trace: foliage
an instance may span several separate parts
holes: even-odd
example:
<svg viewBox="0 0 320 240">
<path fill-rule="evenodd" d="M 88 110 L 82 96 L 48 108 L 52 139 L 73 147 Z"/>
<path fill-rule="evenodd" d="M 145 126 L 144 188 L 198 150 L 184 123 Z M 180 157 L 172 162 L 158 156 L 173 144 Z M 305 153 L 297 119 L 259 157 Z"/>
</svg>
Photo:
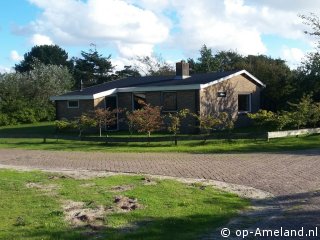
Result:
<svg viewBox="0 0 320 240">
<path fill-rule="evenodd" d="M 157 131 L 161 129 L 163 124 L 163 119 L 161 116 L 161 107 L 157 106 L 152 106 L 149 104 L 144 104 L 144 105 L 141 109 L 135 110 L 130 113 L 127 113 L 127 118 L 130 126 L 129 127 L 142 133 L 146 133 L 150 138 L 151 133 Z"/>
<path fill-rule="evenodd" d="M 320 122 L 320 102 L 315 102 L 317 103 L 313 103 L 310 108 L 310 116 L 309 123 L 314 127 L 319 126 Z"/>
<path fill-rule="evenodd" d="M 112 74 L 114 67 L 111 62 L 111 55 L 105 57 L 97 51 L 94 44 L 94 49 L 89 49 L 89 52 L 81 51 L 81 58 L 73 58 L 72 60 L 74 63 L 74 69 L 73 73 L 76 80 L 75 88 L 80 88 L 80 81 L 82 81 L 84 87 L 86 87 L 110 81 L 113 79 Z"/>
<path fill-rule="evenodd" d="M 133 66 L 124 66 L 124 69 L 120 70 L 115 72 L 116 78 L 120 78 L 118 79 L 129 77 L 140 77 L 141 75 L 137 69 L 132 67 Z"/>
<path fill-rule="evenodd" d="M 58 120 L 54 121 L 54 125 L 57 130 L 58 131 L 62 131 L 73 127 L 71 126 L 70 122 L 66 119 L 61 119 L 63 120 Z"/>
<path fill-rule="evenodd" d="M 307 125 L 311 116 L 310 117 L 310 113 L 312 102 L 311 95 L 305 95 L 300 99 L 299 103 L 289 103 L 289 104 L 291 107 L 291 115 L 293 125 L 299 129 L 302 127 Z"/>
<path fill-rule="evenodd" d="M 273 125 L 274 125 L 275 113 L 271 111 L 261 109 L 256 113 L 248 113 L 247 116 L 251 119 L 252 119 L 255 125 L 262 127 L 269 127 Z"/>
<path fill-rule="evenodd" d="M 70 126 L 73 128 L 78 130 L 79 132 L 79 137 L 81 137 L 83 132 L 84 131 L 88 129 L 96 126 L 97 124 L 96 120 L 88 115 L 89 114 L 84 113 L 79 117 L 74 120 L 75 121 L 70 122 Z"/>
<path fill-rule="evenodd" d="M 204 143 L 206 142 L 207 138 L 206 134 L 207 135 L 209 135 L 214 129 L 219 127 L 221 124 L 221 120 L 218 115 L 214 115 L 202 113 L 198 113 L 200 114 L 191 114 L 192 116 L 196 118 L 199 124 L 199 128 L 201 132 L 205 133 L 204 138 Z"/>
<path fill-rule="evenodd" d="M 12 124 L 17 123 L 31 123 L 37 121 L 46 121 L 54 119 L 55 111 L 54 105 L 49 100 L 50 96 L 57 95 L 64 93 L 71 88 L 73 80 L 67 68 L 54 65 L 46 65 L 38 62 L 34 64 L 34 69 L 28 72 L 20 73 L 8 73 L 0 77 L 0 110 L 2 114 L 5 114 Z"/>
<path fill-rule="evenodd" d="M 7 114 L 1 113 L 0 114 L 0 126 L 6 126 L 12 124 L 12 121 L 10 119 Z"/>
<path fill-rule="evenodd" d="M 35 69 L 35 65 L 38 61 L 39 62 L 45 65 L 56 65 L 62 67 L 66 67 L 70 69 L 72 64 L 69 60 L 68 62 L 68 56 L 67 52 L 58 46 L 56 45 L 43 45 L 39 46 L 36 46 L 32 47 L 31 51 L 24 54 L 24 58 L 20 63 L 15 65 L 15 70 L 19 72 L 28 72 Z"/>
<path fill-rule="evenodd" d="M 93 117 L 96 121 L 98 128 L 99 126 L 99 130 L 100 138 L 102 135 L 102 128 L 105 126 L 107 130 L 117 122 L 117 114 L 120 112 L 119 109 L 116 109 L 112 110 L 109 108 L 105 109 L 101 108 L 99 108 L 93 111 Z"/>
<path fill-rule="evenodd" d="M 162 76 L 175 75 L 175 69 L 168 63 L 163 59 L 161 55 L 154 55 L 150 57 L 148 56 L 140 57 L 136 57 L 136 59 L 135 59 L 137 63 L 135 63 L 134 68 L 138 71 L 142 72 L 144 75 L 149 76 Z"/>
<path fill-rule="evenodd" d="M 235 124 L 236 118 L 233 117 L 231 113 L 225 112 L 221 112 L 220 111 L 219 116 L 221 127 L 221 129 L 224 129 L 228 131 L 230 137 L 230 134 L 232 130 L 233 128 L 234 130 L 234 126 Z"/>
<path fill-rule="evenodd" d="M 169 123 L 168 127 L 168 131 L 174 134 L 175 135 L 180 132 L 181 122 L 184 118 L 186 118 L 189 113 L 189 110 L 187 109 L 183 109 L 179 111 L 174 113 L 169 113 L 168 115 Z"/>
<path fill-rule="evenodd" d="M 172 133 L 175 137 L 175 145 L 177 145 L 177 140 L 176 136 L 180 131 L 181 123 L 184 118 L 186 118 L 189 113 L 189 110 L 187 109 L 183 109 L 179 111 L 174 113 L 169 113 L 168 116 L 169 123 L 168 126 L 168 131 Z"/>
</svg>

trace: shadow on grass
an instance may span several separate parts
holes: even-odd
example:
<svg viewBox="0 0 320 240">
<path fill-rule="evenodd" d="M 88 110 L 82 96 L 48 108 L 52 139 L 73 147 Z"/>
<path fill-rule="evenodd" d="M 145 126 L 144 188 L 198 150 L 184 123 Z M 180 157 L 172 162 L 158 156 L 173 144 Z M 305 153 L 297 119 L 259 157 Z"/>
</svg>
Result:
<svg viewBox="0 0 320 240">
<path fill-rule="evenodd" d="M 188 216 L 179 218 L 174 217 L 164 218 L 145 218 L 149 220 L 143 220 L 135 222 L 131 225 L 121 228 L 105 228 L 94 232 L 90 227 L 84 228 L 57 230 L 50 230 L 36 229 L 25 232 L 21 232 L 20 234 L 28 238 L 43 239 L 61 239 L 68 240 L 91 239 L 106 239 L 119 240 L 126 239 L 130 240 L 141 239 L 147 239 L 172 240 L 170 239 L 180 240 L 197 239 L 216 229 L 224 224 L 226 224 L 232 215 L 228 215 L 224 213 L 212 215 L 205 215 L 201 214 Z"/>
</svg>

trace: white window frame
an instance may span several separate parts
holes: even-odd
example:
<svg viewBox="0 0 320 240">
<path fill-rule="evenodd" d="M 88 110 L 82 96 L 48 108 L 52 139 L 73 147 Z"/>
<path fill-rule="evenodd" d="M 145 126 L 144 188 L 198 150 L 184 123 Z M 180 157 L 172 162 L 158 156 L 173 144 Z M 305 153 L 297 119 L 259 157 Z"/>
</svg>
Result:
<svg viewBox="0 0 320 240">
<path fill-rule="evenodd" d="M 239 105 L 238 108 L 238 114 L 240 114 L 251 113 L 252 109 L 252 93 L 239 93 L 238 95 L 238 99 L 240 95 L 250 96 L 249 97 L 249 110 L 247 111 L 239 111 Z"/>
<path fill-rule="evenodd" d="M 78 109 L 79 107 L 79 100 L 68 100 L 67 103 L 67 107 L 73 109 Z M 78 103 L 77 106 L 70 106 L 69 102 L 70 103 L 71 102 L 77 102 Z"/>
</svg>

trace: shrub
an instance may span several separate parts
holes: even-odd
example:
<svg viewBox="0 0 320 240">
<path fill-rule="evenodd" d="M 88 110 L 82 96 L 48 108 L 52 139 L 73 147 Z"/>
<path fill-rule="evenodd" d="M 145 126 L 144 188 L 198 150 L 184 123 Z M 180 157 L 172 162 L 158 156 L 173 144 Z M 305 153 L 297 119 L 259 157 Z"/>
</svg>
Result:
<svg viewBox="0 0 320 240">
<path fill-rule="evenodd" d="M 152 132 L 153 132 L 157 131 L 161 129 L 163 124 L 163 119 L 161 116 L 161 107 L 157 106 L 152 106 L 149 104 L 145 104 L 142 108 L 126 114 L 129 125 L 130 125 L 129 128 L 131 128 L 138 131 L 138 132 L 145 133 L 150 137 Z"/>
<path fill-rule="evenodd" d="M 8 116 L 8 115 L 1 113 L 0 114 L 0 126 L 6 126 L 12 124 L 12 122 L 11 122 L 9 117 Z"/>
<path fill-rule="evenodd" d="M 169 121 L 168 130 L 169 132 L 173 133 L 173 134 L 175 138 L 175 145 L 177 145 L 177 139 L 176 134 L 180 132 L 181 122 L 184 118 L 186 118 L 189 112 L 189 110 L 188 109 L 184 109 L 174 113 L 169 113 L 168 116 Z"/>
</svg>

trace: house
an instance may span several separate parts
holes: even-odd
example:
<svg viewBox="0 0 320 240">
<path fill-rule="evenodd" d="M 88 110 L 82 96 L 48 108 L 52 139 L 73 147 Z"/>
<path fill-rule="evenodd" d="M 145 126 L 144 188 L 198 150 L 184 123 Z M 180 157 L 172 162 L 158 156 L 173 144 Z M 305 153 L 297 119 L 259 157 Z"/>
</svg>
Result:
<svg viewBox="0 0 320 240">
<path fill-rule="evenodd" d="M 70 119 L 80 116 L 82 113 L 91 111 L 97 108 L 120 108 L 129 111 L 140 108 L 139 99 L 152 105 L 162 106 L 162 110 L 163 114 L 178 111 L 182 109 L 188 109 L 194 113 L 210 114 L 222 111 L 228 112 L 230 116 L 237 117 L 237 124 L 242 125 L 246 124 L 248 120 L 245 115 L 245 113 L 258 111 L 260 107 L 260 92 L 265 86 L 262 82 L 245 70 L 238 71 L 220 72 L 197 74 L 189 76 L 189 64 L 183 61 L 176 63 L 176 76 L 158 76 L 130 77 L 101 84 L 71 92 L 58 96 L 51 97 L 51 101 L 55 101 L 56 107 L 56 116 L 58 120 L 63 118 Z M 187 132 L 192 132 L 196 123 L 194 119 L 190 118 L 182 127 L 182 131 Z M 126 121 L 119 121 L 113 128 L 119 130 L 127 129 Z"/>
</svg>

